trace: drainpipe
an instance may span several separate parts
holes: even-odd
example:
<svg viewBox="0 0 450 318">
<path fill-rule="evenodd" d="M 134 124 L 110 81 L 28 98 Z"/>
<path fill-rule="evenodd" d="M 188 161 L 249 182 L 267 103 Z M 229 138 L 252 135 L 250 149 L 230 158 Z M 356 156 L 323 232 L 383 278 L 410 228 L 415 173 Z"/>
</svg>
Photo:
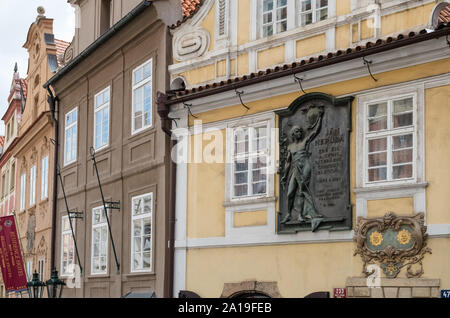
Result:
<svg viewBox="0 0 450 318">
<path fill-rule="evenodd" d="M 54 153 L 53 186 L 52 211 L 52 223 L 51 246 L 51 270 L 56 269 L 55 263 L 56 241 L 56 226 L 57 204 L 57 170 L 58 162 L 59 140 L 59 125 L 57 117 L 57 114 L 59 106 L 59 101 L 58 97 L 55 97 L 49 87 L 46 88 L 49 94 L 48 99 L 47 98 L 49 104 L 54 127 Z"/>
<path fill-rule="evenodd" d="M 170 168 L 170 177 L 171 183 L 170 188 L 169 211 L 169 245 L 168 243 L 169 252 L 168 269 L 169 267 L 168 297 L 173 298 L 174 273 L 174 253 L 175 231 L 176 184 L 176 163 L 170 157 L 171 149 L 176 146 L 177 142 L 176 140 L 172 140 L 172 133 L 170 128 L 171 124 L 171 121 L 168 116 L 169 112 L 169 108 L 167 104 L 167 95 L 158 91 L 157 96 L 157 111 L 161 119 L 161 126 L 163 131 L 169 138 L 169 160 L 171 161 Z"/>
</svg>

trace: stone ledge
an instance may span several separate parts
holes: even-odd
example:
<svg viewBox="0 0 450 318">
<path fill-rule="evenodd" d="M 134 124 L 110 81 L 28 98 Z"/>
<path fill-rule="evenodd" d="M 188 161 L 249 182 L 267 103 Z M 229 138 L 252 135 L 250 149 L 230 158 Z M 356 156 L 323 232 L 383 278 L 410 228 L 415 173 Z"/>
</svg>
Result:
<svg viewBox="0 0 450 318">
<path fill-rule="evenodd" d="M 397 278 L 393 279 L 385 278 L 381 278 L 380 286 L 385 287 L 435 287 L 440 288 L 440 279 L 418 278 Z M 367 287 L 367 278 L 363 277 L 349 277 L 346 281 L 346 287 Z"/>
</svg>

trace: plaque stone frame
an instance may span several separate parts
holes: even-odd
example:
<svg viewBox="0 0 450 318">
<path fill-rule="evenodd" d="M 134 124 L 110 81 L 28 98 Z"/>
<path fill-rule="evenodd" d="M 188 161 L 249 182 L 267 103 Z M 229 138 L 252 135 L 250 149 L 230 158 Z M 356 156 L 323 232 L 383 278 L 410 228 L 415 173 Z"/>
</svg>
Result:
<svg viewBox="0 0 450 318">
<path fill-rule="evenodd" d="M 353 96 L 338 98 L 320 92 L 304 94 L 292 102 L 289 108 L 274 112 L 278 115 L 279 141 L 279 210 L 277 214 L 277 234 L 292 234 L 301 231 L 313 231 L 324 230 L 333 231 L 350 230 L 352 226 L 352 207 L 350 199 L 350 134 L 352 130 L 352 116 L 351 112 Z"/>
</svg>

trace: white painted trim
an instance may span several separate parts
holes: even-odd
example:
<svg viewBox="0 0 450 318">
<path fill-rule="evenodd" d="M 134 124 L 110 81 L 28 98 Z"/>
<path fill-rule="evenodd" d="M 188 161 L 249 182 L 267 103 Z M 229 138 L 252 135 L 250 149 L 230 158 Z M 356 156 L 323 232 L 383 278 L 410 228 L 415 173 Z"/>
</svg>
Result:
<svg viewBox="0 0 450 318">
<path fill-rule="evenodd" d="M 94 109 L 93 120 L 93 131 L 94 129 L 93 138 L 93 147 L 95 151 L 98 151 L 102 149 L 106 148 L 110 145 L 111 125 L 111 109 L 110 105 L 111 103 L 111 88 L 112 87 L 108 86 L 96 94 L 94 96 L 94 104 L 93 111 Z M 96 142 L 97 127 L 96 126 L 96 117 L 97 113 L 103 111 L 104 109 L 108 109 L 108 136 L 106 144 L 97 147 Z M 96 105 L 96 102 L 97 96 L 107 92 L 108 90 L 108 101 L 99 106 Z M 100 132 L 102 135 L 103 127 L 103 118 L 101 121 L 101 132 Z"/>
<path fill-rule="evenodd" d="M 356 154 L 364 154 L 363 157 L 358 156 L 356 163 L 358 173 L 357 174 L 356 187 L 377 187 L 397 184 L 414 183 L 420 183 L 425 181 L 424 172 L 424 166 L 422 162 L 423 154 L 425 150 L 423 146 L 425 141 L 424 133 L 425 125 L 424 108 L 425 110 L 423 84 L 414 85 L 406 83 L 402 86 L 393 88 L 385 87 L 384 91 L 359 94 L 357 97 L 357 110 L 356 131 L 357 133 Z M 367 173 L 367 147 L 366 142 L 367 126 L 366 113 L 368 104 L 383 100 L 383 101 L 396 99 L 407 96 L 413 96 L 414 113 L 413 118 L 414 123 L 412 132 L 414 135 L 413 176 L 410 180 L 388 181 L 384 182 L 370 183 L 366 181 Z M 390 130 L 388 135 L 395 134 Z"/>
<path fill-rule="evenodd" d="M 131 135 L 133 136 L 145 130 L 150 129 L 153 125 L 154 118 L 153 113 L 154 109 L 153 101 L 154 93 L 153 78 L 155 70 L 154 67 L 153 58 L 151 58 L 146 61 L 140 65 L 133 69 L 132 73 L 131 84 L 131 102 L 132 100 L 131 107 Z M 145 98 L 143 98 L 142 112 L 142 127 L 136 130 L 135 127 L 134 94 L 135 90 L 143 88 L 143 95 L 145 92 L 144 86 L 150 83 L 151 88 L 150 109 L 150 124 L 146 126 L 144 123 L 145 114 L 144 109 L 145 105 L 144 104 Z M 137 71 L 142 68 L 143 69 L 146 64 L 150 64 L 151 73 L 149 77 L 145 78 L 138 83 L 134 83 L 134 76 Z"/>
<path fill-rule="evenodd" d="M 352 229 L 351 231 L 346 231 L 332 232 L 328 231 L 308 232 L 301 232 L 294 234 L 286 234 L 280 235 L 275 233 L 273 234 L 256 234 L 252 233 L 248 235 L 240 235 L 234 238 L 219 237 L 189 239 L 186 241 L 177 241 L 175 245 L 175 249 L 194 248 L 209 248 L 232 247 L 259 246 L 266 246 L 290 244 L 330 243 L 345 242 L 352 242 L 354 233 Z"/>
<path fill-rule="evenodd" d="M 446 237 L 450 237 L 450 224 L 428 224 L 427 227 L 427 232 L 429 236 L 429 237 L 434 238 Z"/>
<path fill-rule="evenodd" d="M 406 48 L 400 48 L 372 55 L 368 58 L 372 61 L 371 69 L 373 74 L 381 73 L 434 61 L 448 58 L 448 48 L 445 39 L 435 39 L 411 45 Z M 306 91 L 312 91 L 314 88 L 368 76 L 367 67 L 360 58 L 308 71 L 302 73 L 303 82 L 303 86 Z M 252 85 L 246 86 L 243 97 L 246 102 L 251 102 L 274 96 L 291 93 L 299 91 L 298 83 L 290 76 L 286 76 L 281 78 Z M 193 106 L 191 109 L 194 114 L 240 104 L 239 100 L 233 90 L 226 92 L 196 99 L 191 102 Z M 440 79 L 447 83 L 450 74 L 446 74 L 433 77 L 410 81 L 416 83 L 425 82 L 433 82 Z M 372 92 L 384 90 L 385 86 L 366 90 L 363 92 Z M 399 87 L 405 84 L 405 83 L 394 85 L 391 87 Z M 360 92 L 353 92 L 347 95 L 354 95 Z M 431 85 L 441 85 L 440 84 L 429 84 Z"/>
<path fill-rule="evenodd" d="M 253 199 L 257 201 L 260 198 L 274 197 L 274 181 L 275 183 L 274 172 L 276 163 L 275 160 L 275 146 L 276 142 L 275 138 L 272 134 L 273 129 L 275 126 L 275 114 L 271 111 L 244 118 L 238 121 L 225 121 L 221 123 L 226 125 L 226 149 L 225 178 L 225 204 L 232 201 L 236 203 L 243 200 L 248 202 L 248 201 Z M 268 139 L 267 170 L 267 186 L 265 195 L 254 196 L 238 198 L 233 198 L 232 191 L 233 193 L 233 164 L 234 142 L 233 133 L 235 128 L 240 127 L 247 126 L 251 127 L 263 123 L 267 123 L 267 135 Z M 229 209 L 235 211 L 235 205 L 233 208 Z M 253 142 L 250 138 L 248 142 Z M 249 204 L 245 204 L 246 207 Z"/>
<path fill-rule="evenodd" d="M 104 222 L 94 225 L 94 212 L 95 210 L 99 210 L 102 215 L 104 214 L 104 208 L 103 206 L 100 206 L 92 208 L 91 212 L 91 240 L 90 263 L 90 273 L 92 276 L 101 275 L 105 275 L 108 273 L 109 267 L 109 232 L 108 225 L 106 220 L 106 216 Z M 106 251 L 106 267 L 105 271 L 94 272 L 94 264 L 93 260 L 94 256 L 94 229 L 99 228 L 103 228 L 101 227 L 106 227 L 107 234 L 106 237 L 105 247 Z M 99 253 L 100 251 L 100 245 L 99 247 Z M 101 240 L 101 238 L 99 242 L 100 244 Z"/>
<path fill-rule="evenodd" d="M 325 32 L 326 42 L 326 51 L 330 52 L 334 52 L 335 50 L 335 31 L 336 29 L 334 27 L 329 29 Z"/>
<path fill-rule="evenodd" d="M 187 163 L 180 160 L 178 160 L 176 172 L 176 186 L 175 219 L 175 241 L 185 241 L 187 238 L 187 195 L 188 191 L 187 187 L 188 175 Z M 179 291 L 186 289 L 186 249 L 175 249 L 174 262 L 174 276 L 173 297 L 178 297 Z M 178 111 L 170 114 L 170 118 L 179 118 L 178 123 L 179 130 L 174 132 L 174 137 L 176 135 L 179 143 L 184 143 L 185 154 L 180 154 L 182 157 L 187 155 L 187 150 L 189 146 L 189 137 L 186 129 L 188 126 L 188 113 L 186 109 L 181 109 Z"/>
<path fill-rule="evenodd" d="M 310 24 L 303 27 L 298 27 L 279 33 L 267 38 L 259 38 L 258 33 L 258 0 L 251 0 L 250 29 L 250 42 L 237 46 L 231 46 L 224 48 L 215 48 L 215 50 L 210 52 L 203 52 L 201 56 L 197 57 L 175 64 L 169 65 L 169 71 L 172 76 L 200 67 L 210 64 L 212 60 L 223 60 L 229 52 L 239 52 L 244 53 L 253 50 L 259 50 L 265 47 L 277 46 L 281 45 L 290 40 L 296 41 L 323 33 L 332 28 L 351 23 L 355 23 L 375 15 L 377 27 L 381 25 L 381 17 L 391 14 L 420 6 L 434 1 L 431 0 L 413 1 L 402 0 L 384 3 L 375 10 L 367 10 L 366 6 L 352 9 L 352 12 L 339 16 L 331 16 L 330 11 L 331 0 L 329 3 L 329 18 L 325 20 Z M 214 0 L 208 0 L 194 16 L 192 19 L 187 20 L 185 24 L 178 28 L 174 32 L 174 39 L 181 36 L 179 34 L 189 34 L 190 30 L 202 21 L 206 15 L 199 19 L 200 14 Z M 379 27 L 374 34 L 374 38 L 378 38 L 382 34 Z M 428 26 L 426 25 L 421 25 L 411 29 L 418 30 Z M 361 41 L 357 41 L 359 42 L 349 46 L 361 45 Z M 197 24 L 192 21 L 195 17 Z M 374 1 L 371 1 L 373 8 Z"/>
<path fill-rule="evenodd" d="M 64 119 L 64 155 L 63 153 L 64 161 L 64 166 L 66 166 L 72 163 L 77 161 L 78 153 L 77 155 L 78 149 L 78 135 L 79 131 L 78 127 L 79 115 L 78 107 L 76 107 L 71 110 L 65 114 Z M 75 139 L 76 137 L 75 146 L 75 158 L 69 161 L 67 161 L 66 155 L 67 143 L 66 136 L 67 130 L 72 129 L 72 127 L 76 127 L 76 132 Z M 68 115 L 76 111 L 77 115 L 76 121 L 68 126 L 66 126 L 67 119 Z"/>
<path fill-rule="evenodd" d="M 257 36 L 258 30 L 258 0 L 251 0 L 250 9 L 251 14 L 250 15 L 250 40 L 251 42 L 256 40 L 258 35 Z M 169 65 L 169 69 L 170 71 L 170 67 Z M 236 50 L 239 51 L 239 50 L 240 49 Z"/>
</svg>

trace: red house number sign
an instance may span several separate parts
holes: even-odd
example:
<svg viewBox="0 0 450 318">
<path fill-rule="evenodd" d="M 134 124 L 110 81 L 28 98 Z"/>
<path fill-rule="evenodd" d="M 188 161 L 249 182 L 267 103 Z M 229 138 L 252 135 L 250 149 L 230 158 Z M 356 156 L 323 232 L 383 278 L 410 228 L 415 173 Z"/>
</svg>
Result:
<svg viewBox="0 0 450 318">
<path fill-rule="evenodd" d="M 346 288 L 334 288 L 334 298 L 346 298 Z"/>
</svg>

